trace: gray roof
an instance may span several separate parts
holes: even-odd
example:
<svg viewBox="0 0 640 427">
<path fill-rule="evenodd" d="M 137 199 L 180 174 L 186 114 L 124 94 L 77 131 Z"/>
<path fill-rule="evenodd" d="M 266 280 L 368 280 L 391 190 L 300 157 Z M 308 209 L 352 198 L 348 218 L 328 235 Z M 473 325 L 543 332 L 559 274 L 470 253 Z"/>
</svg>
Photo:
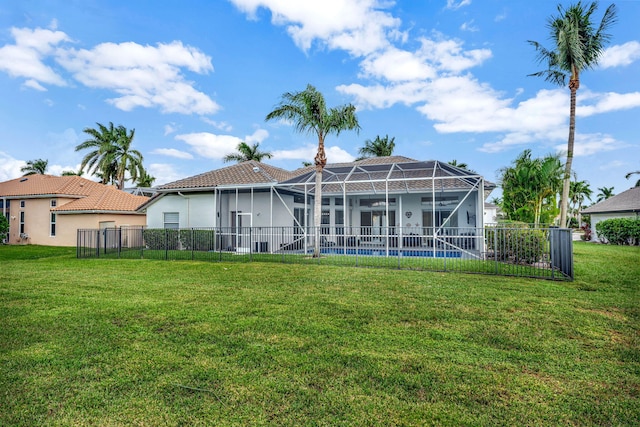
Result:
<svg viewBox="0 0 640 427">
<path fill-rule="evenodd" d="M 582 211 L 582 214 L 613 213 L 620 212 L 640 212 L 640 187 L 634 187 L 619 194 L 602 201 Z"/>
<path fill-rule="evenodd" d="M 345 185 L 348 193 L 383 193 L 387 190 L 391 192 L 424 192 L 425 190 L 442 191 L 450 189 L 472 188 L 482 178 L 478 174 L 438 161 L 419 161 L 402 156 L 388 156 L 367 158 L 352 162 L 327 164 L 323 170 L 323 191 L 328 194 L 334 193 L 341 194 Z M 299 191 L 313 191 L 315 183 L 315 166 L 303 167 L 291 172 L 256 161 L 247 161 L 156 187 L 161 194 L 178 190 L 204 190 L 224 186 L 268 184 L 275 184 Z M 493 183 L 485 182 L 485 190 L 491 190 L 496 187 Z"/>
</svg>

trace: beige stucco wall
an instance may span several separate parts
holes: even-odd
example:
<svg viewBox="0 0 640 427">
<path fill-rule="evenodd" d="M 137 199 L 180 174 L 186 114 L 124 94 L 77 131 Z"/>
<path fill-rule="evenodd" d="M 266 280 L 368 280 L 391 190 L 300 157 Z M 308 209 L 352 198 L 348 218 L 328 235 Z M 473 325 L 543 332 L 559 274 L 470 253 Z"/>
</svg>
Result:
<svg viewBox="0 0 640 427">
<path fill-rule="evenodd" d="M 76 246 L 77 229 L 82 228 L 98 229 L 101 222 L 112 222 L 118 227 L 127 225 L 142 226 L 146 224 L 146 216 L 142 214 L 119 214 L 85 213 L 70 214 L 56 213 L 56 236 L 50 236 L 50 230 L 51 198 L 43 198 L 39 199 L 24 199 L 25 207 L 20 209 L 20 200 L 11 200 L 11 208 L 9 244 L 28 244 L 58 246 Z M 20 237 L 20 211 L 25 212 L 25 233 L 29 237 L 25 239 Z M 72 199 L 55 198 L 58 208 Z"/>
</svg>

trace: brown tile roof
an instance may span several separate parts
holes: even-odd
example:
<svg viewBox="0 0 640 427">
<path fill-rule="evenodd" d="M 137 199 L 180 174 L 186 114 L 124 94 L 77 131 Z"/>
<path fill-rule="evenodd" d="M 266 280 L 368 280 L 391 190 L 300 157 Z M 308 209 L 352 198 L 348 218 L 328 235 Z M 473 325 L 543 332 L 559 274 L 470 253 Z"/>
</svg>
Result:
<svg viewBox="0 0 640 427">
<path fill-rule="evenodd" d="M 640 187 L 634 187 L 619 194 L 602 201 L 582 211 L 583 214 L 612 213 L 615 212 L 640 212 Z"/>
<path fill-rule="evenodd" d="M 254 161 L 246 161 L 191 177 L 186 178 L 157 187 L 158 190 L 210 188 L 222 185 L 235 184 L 241 185 L 244 184 L 275 183 L 289 179 L 293 176 L 292 172 L 263 163 Z"/>
<path fill-rule="evenodd" d="M 0 197 L 9 197 L 13 199 L 22 198 L 44 198 L 63 197 L 77 199 L 51 210 L 58 212 L 77 211 L 96 211 L 133 212 L 150 198 L 142 196 L 135 196 L 111 186 L 105 185 L 77 176 L 56 176 L 35 174 L 0 183 Z"/>
</svg>

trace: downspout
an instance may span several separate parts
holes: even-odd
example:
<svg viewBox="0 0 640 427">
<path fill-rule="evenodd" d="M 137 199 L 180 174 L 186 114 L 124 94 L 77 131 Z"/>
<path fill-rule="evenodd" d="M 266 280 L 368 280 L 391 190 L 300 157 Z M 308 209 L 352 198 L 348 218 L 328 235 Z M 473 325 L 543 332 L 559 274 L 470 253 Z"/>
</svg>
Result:
<svg viewBox="0 0 640 427">
<path fill-rule="evenodd" d="M 186 199 L 187 203 L 187 228 L 190 228 L 190 197 L 186 196 L 179 191 L 176 193 L 183 198 Z"/>
</svg>

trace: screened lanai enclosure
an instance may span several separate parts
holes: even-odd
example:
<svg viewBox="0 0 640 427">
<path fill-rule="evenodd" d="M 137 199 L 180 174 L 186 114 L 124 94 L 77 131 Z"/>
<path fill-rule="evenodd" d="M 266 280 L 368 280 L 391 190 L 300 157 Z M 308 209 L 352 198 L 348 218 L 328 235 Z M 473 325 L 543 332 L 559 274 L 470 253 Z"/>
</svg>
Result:
<svg viewBox="0 0 640 427">
<path fill-rule="evenodd" d="M 255 245 L 269 252 L 292 251 L 308 252 L 318 238 L 326 253 L 349 253 L 357 247 L 364 251 L 409 251 L 431 256 L 446 256 L 445 251 L 456 251 L 458 256 L 479 257 L 482 251 L 482 236 L 476 231 L 482 228 L 484 194 L 494 188 L 493 184 L 486 185 L 480 175 L 436 161 L 399 163 L 337 164 L 326 167 L 323 171 L 321 228 L 314 228 L 313 207 L 315 192 L 315 169 L 311 167 L 288 180 L 273 184 L 251 185 L 240 187 L 236 185 L 218 186 L 214 193 L 216 204 L 216 226 L 228 229 L 228 235 L 222 244 L 229 250 L 244 252 Z M 292 231 L 285 236 L 263 236 L 263 227 L 290 227 Z M 248 239 L 248 228 L 265 240 Z"/>
</svg>

